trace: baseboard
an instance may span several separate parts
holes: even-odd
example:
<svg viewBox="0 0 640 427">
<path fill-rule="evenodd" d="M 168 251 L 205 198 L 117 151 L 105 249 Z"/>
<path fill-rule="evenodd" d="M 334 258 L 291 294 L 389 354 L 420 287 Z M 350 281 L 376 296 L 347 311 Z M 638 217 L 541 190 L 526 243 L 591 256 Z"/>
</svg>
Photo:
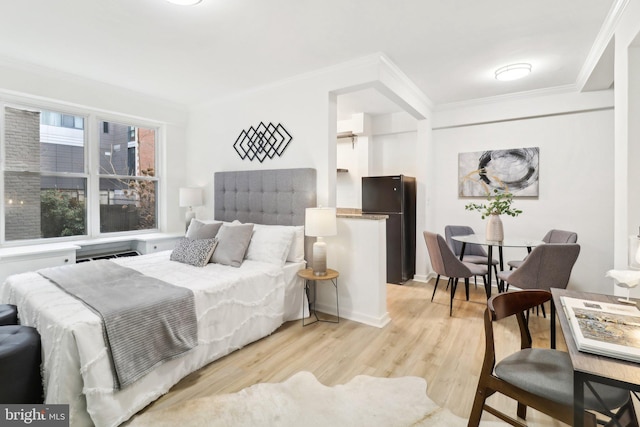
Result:
<svg viewBox="0 0 640 427">
<path fill-rule="evenodd" d="M 391 320 L 388 312 L 386 312 L 379 317 L 375 317 L 349 310 L 341 309 L 339 314 L 341 319 L 346 319 L 354 321 L 379 328 L 382 328 L 388 324 Z M 334 316 L 336 315 L 336 309 L 335 305 L 331 306 L 318 303 L 316 308 L 318 312 L 325 313 Z"/>
</svg>

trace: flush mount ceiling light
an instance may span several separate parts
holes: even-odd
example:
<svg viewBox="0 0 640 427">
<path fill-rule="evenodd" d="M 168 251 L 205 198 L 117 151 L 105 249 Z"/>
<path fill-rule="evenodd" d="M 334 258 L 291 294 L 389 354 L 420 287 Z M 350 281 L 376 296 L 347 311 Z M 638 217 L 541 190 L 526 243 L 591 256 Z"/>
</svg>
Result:
<svg viewBox="0 0 640 427">
<path fill-rule="evenodd" d="M 495 79 L 502 81 L 507 81 L 516 80 L 525 77 L 530 74 L 531 70 L 531 64 L 525 63 L 518 63 L 516 64 L 511 64 L 500 68 L 495 71 Z"/>
<path fill-rule="evenodd" d="M 166 0 L 169 2 L 174 4 L 187 6 L 191 5 L 195 5 L 201 2 L 203 0 Z"/>
</svg>

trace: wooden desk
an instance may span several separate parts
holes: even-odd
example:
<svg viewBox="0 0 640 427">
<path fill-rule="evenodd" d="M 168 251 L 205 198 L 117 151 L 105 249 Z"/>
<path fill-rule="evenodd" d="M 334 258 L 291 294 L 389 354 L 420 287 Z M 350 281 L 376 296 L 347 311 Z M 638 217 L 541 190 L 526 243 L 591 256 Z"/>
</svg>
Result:
<svg viewBox="0 0 640 427">
<path fill-rule="evenodd" d="M 487 283 L 485 289 L 487 297 L 488 299 L 491 295 L 491 281 L 492 271 L 491 267 L 493 259 L 493 247 L 497 245 L 499 252 L 499 261 L 500 271 L 504 270 L 503 256 L 502 247 L 516 247 L 527 248 L 527 252 L 531 252 L 531 248 L 544 243 L 545 242 L 533 239 L 511 238 L 500 241 L 494 241 L 488 240 L 483 236 L 476 234 L 472 235 L 462 236 L 452 236 L 452 239 L 457 241 L 462 242 L 462 246 L 460 256 L 460 260 L 462 260 L 467 243 L 487 246 L 488 260 L 488 272 Z"/>
<path fill-rule="evenodd" d="M 611 385 L 635 391 L 640 391 L 640 364 L 578 351 L 566 314 L 560 299 L 563 296 L 582 299 L 614 303 L 619 303 L 614 296 L 552 288 L 553 303 L 558 309 L 556 310 L 565 339 L 574 371 L 574 425 L 584 425 L 584 387 L 586 383 L 593 382 Z"/>
</svg>

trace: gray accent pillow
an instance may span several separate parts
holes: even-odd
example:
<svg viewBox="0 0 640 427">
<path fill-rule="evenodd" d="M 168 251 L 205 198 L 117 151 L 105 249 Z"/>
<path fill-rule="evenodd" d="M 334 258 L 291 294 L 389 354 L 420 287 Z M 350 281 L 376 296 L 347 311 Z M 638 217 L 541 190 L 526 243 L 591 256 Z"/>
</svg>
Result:
<svg viewBox="0 0 640 427">
<path fill-rule="evenodd" d="M 205 223 L 196 219 L 192 219 L 189 226 L 185 237 L 192 239 L 211 239 L 215 238 L 218 232 L 222 225 L 222 222 Z"/>
<path fill-rule="evenodd" d="M 199 267 L 204 267 L 209 261 L 216 248 L 218 242 L 217 239 L 190 239 L 185 237 L 180 240 L 170 255 L 170 260 L 179 262 Z"/>
<path fill-rule="evenodd" d="M 253 224 L 228 224 L 224 223 L 218 232 L 217 236 L 218 244 L 211 258 L 211 262 L 236 267 L 240 267 L 243 261 L 246 252 L 250 242 L 253 230 Z"/>
</svg>

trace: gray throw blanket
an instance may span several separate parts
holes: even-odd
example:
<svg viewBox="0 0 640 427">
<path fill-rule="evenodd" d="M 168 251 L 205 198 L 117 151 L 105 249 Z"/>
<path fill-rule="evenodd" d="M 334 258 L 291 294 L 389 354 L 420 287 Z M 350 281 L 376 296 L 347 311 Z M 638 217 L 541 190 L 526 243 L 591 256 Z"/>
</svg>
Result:
<svg viewBox="0 0 640 427">
<path fill-rule="evenodd" d="M 197 326 L 193 293 L 188 289 L 175 286 L 106 260 L 98 260 L 88 262 L 39 270 L 38 273 L 52 282 L 71 295 L 79 299 L 102 317 L 105 340 L 114 370 L 115 388 L 120 389 L 132 383 L 163 362 L 179 356 L 197 345 Z"/>
</svg>

